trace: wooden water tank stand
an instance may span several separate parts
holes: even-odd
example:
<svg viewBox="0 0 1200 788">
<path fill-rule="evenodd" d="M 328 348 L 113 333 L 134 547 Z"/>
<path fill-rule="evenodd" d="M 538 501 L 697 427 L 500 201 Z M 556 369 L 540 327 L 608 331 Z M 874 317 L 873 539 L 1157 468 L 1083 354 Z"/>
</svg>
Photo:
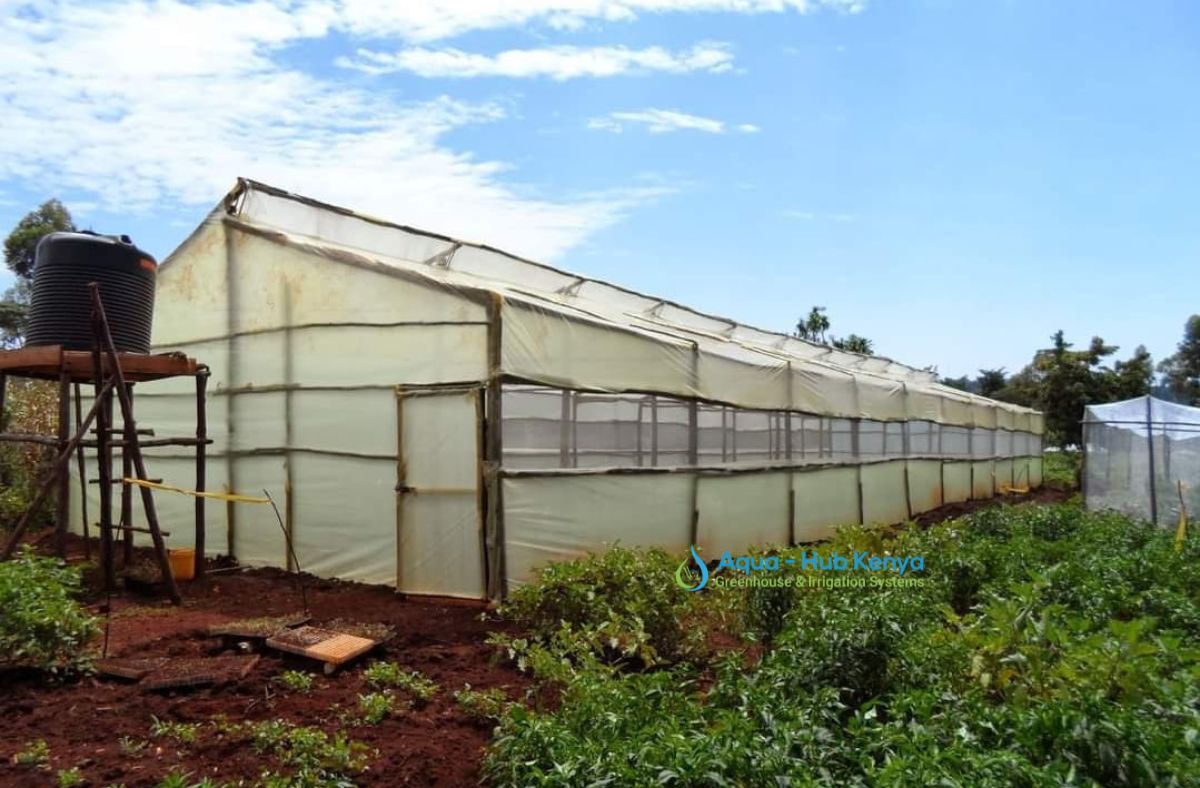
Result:
<svg viewBox="0 0 1200 788">
<path fill-rule="evenodd" d="M 118 483 L 122 486 L 120 525 L 126 566 L 132 557 L 132 532 L 149 530 L 154 538 L 168 592 L 174 601 L 179 602 L 178 590 L 165 564 L 165 554 L 150 491 L 143 487 L 141 491 L 150 529 L 135 528 L 132 521 L 132 484 L 111 479 L 112 447 L 122 448 L 122 478 L 146 478 L 140 449 L 149 446 L 194 446 L 196 459 L 195 491 L 204 492 L 207 438 L 206 391 L 209 369 L 180 352 L 148 355 L 115 351 L 97 291 L 95 294 L 97 347 L 94 351 L 69 350 L 59 346 L 30 347 L 0 351 L 0 442 L 20 442 L 56 446 L 58 453 L 51 475 L 44 482 L 47 492 L 52 483 L 57 489 L 56 550 L 65 559 L 69 504 L 69 459 L 73 453 L 77 458 L 81 487 L 86 484 L 84 449 L 96 449 L 99 473 L 101 561 L 106 589 L 111 590 L 115 584 L 115 563 L 113 554 L 112 487 Z M 138 429 L 133 416 L 133 384 L 182 376 L 196 378 L 196 436 L 142 439 L 154 431 Z M 8 376 L 58 381 L 58 429 L 56 435 L 8 432 L 3 418 Z M 195 496 L 195 575 L 202 578 L 205 549 L 204 496 Z M 15 548 L 29 519 L 24 517 L 0 553 L 0 559 L 7 559 Z M 84 419 L 80 385 L 90 382 L 95 391 L 92 410 Z M 113 429 L 113 394 L 121 400 L 123 429 Z M 81 513 L 86 552 L 90 558 L 89 527 L 85 494 Z M 96 425 L 88 438 L 85 429 L 94 418 Z M 30 509 L 41 505 L 45 490 Z M 72 399 L 74 403 L 74 431 L 71 424 Z"/>
</svg>

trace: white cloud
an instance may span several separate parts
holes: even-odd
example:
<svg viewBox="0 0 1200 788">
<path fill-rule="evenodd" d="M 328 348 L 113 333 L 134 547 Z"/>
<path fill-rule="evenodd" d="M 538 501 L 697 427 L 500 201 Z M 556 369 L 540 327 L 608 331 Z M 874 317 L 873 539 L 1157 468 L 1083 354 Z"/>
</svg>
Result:
<svg viewBox="0 0 1200 788">
<path fill-rule="evenodd" d="M 725 122 L 710 118 L 684 113 L 677 110 L 650 108 L 644 110 L 613 112 L 608 115 L 590 119 L 587 125 L 589 129 L 621 133 L 628 127 L 643 127 L 651 133 L 665 133 L 683 130 L 691 130 L 714 134 L 723 134 L 726 130 Z M 758 127 L 751 124 L 739 124 L 733 128 L 742 133 L 751 133 L 759 131 Z"/>
<path fill-rule="evenodd" d="M 720 71 L 732 60 L 724 46 L 705 44 L 689 50 L 551 47 L 481 56 L 430 44 L 470 32 L 536 25 L 564 33 L 597 23 L 628 22 L 640 16 L 685 13 L 807 13 L 823 7 L 856 13 L 862 0 L 432 0 L 386 3 L 370 0 L 99 0 L 85 4 L 66 0 L 0 0 L 0 100 L 4 127 L 0 139 L 0 181 L 70 191 L 108 211 L 145 211 L 212 203 L 240 174 L 434 230 L 488 241 L 532 256 L 553 258 L 656 194 L 635 188 L 556 200 L 511 184 L 510 166 L 450 147 L 446 133 L 466 125 L 503 122 L 504 106 L 444 98 L 404 103 L 389 92 L 357 88 L 299 66 L 288 48 L 311 41 L 393 41 L 411 69 L 539 75 L 557 79 L 613 71 Z M 611 123 L 644 125 L 652 131 L 686 128 L 725 131 L 722 122 L 663 110 L 667 114 L 613 113 Z M 368 52 L 352 61 L 368 68 L 376 54 Z"/>
<path fill-rule="evenodd" d="M 577 30 L 590 23 L 629 22 L 641 15 L 676 13 L 732 13 L 755 14 L 794 12 L 804 14 L 825 8 L 855 14 L 865 8 L 866 0 L 413 0 L 385 3 L 374 0 L 340 0 L 337 4 L 338 24 L 350 33 L 374 36 L 396 36 L 412 41 L 434 41 L 452 38 L 473 31 L 509 28 L 539 23 L 561 31 Z"/>
<path fill-rule="evenodd" d="M 442 99 L 404 104 L 384 94 L 354 89 L 280 63 L 279 46 L 327 32 L 332 18 L 323 7 L 309 4 L 286 11 L 272 2 L 187 5 L 169 0 L 91 7 L 39 6 L 35 14 L 0 2 L 5 16 L 0 31 L 0 104 L 5 107 L 0 146 L 0 180 L 39 185 L 53 192 L 70 190 L 110 211 L 164 211 L 180 205 L 211 205 L 242 175 L 417 226 L 491 243 L 531 256 L 552 259 L 651 196 L 635 189 L 556 201 L 506 185 L 508 165 L 451 149 L 442 139 L 448 131 L 469 124 L 500 122 L 506 115 L 501 106 Z"/>
<path fill-rule="evenodd" d="M 494 55 L 475 54 L 456 49 L 407 48 L 392 54 L 360 49 L 354 58 L 339 58 L 338 65 L 374 74 L 402 71 L 429 78 L 507 77 L 512 78 L 545 77 L 559 81 L 583 77 L 607 77 L 631 73 L 660 72 L 669 73 L 708 72 L 717 73 L 731 70 L 733 57 L 726 44 L 706 43 L 675 53 L 657 46 L 647 48 L 555 46 L 533 49 L 507 50 Z"/>
</svg>

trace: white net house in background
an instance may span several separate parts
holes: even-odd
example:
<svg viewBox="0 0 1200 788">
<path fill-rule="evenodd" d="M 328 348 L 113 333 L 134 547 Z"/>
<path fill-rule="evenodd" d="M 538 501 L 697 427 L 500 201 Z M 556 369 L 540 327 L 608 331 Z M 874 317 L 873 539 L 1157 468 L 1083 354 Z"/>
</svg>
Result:
<svg viewBox="0 0 1200 788">
<path fill-rule="evenodd" d="M 211 366 L 208 487 L 254 494 L 267 488 L 280 500 L 301 568 L 319 575 L 394 585 L 403 592 L 486 598 L 529 579 L 538 566 L 616 543 L 684 550 L 694 542 L 706 557 L 753 546 L 816 541 L 843 523 L 892 523 L 941 505 L 1041 483 L 1041 414 L 940 386 L 933 374 L 885 359 L 843 352 L 751 327 L 478 245 L 395 225 L 243 179 L 160 268 L 154 331 L 155 351 L 182 351 Z M 207 547 L 248 564 L 287 566 L 285 540 L 269 506 L 208 506 Z M 177 432 L 191 429 L 194 391 L 168 382 L 137 387 L 141 423 Z M 187 486 L 193 468 L 186 454 L 156 449 L 149 457 L 152 475 Z M 159 495 L 167 523 L 192 511 L 188 498 Z M 177 529 L 171 545 L 187 547 L 190 529 Z"/>
<path fill-rule="evenodd" d="M 1083 434 L 1085 454 L 1083 480 L 1085 503 L 1089 510 L 1112 509 L 1173 528 L 1179 521 L 1182 503 L 1191 519 L 1200 509 L 1200 408 L 1190 407 L 1146 396 L 1124 401 L 1086 407 Z"/>
</svg>

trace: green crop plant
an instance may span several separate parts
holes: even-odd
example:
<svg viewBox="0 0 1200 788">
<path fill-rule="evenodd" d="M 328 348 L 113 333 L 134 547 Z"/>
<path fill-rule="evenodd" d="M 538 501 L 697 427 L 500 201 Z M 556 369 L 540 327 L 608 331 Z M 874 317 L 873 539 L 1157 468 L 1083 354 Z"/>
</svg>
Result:
<svg viewBox="0 0 1200 788">
<path fill-rule="evenodd" d="M 0 650 L 0 667 L 22 667 L 53 671 L 86 669 L 90 661 L 88 646 L 98 631 L 98 621 L 76 601 L 81 582 L 79 571 L 65 566 L 55 559 L 40 557 L 27 547 L 8 561 L 0 562 Z"/>
<path fill-rule="evenodd" d="M 749 588 L 740 605 L 743 630 L 761 642 L 756 661 L 736 652 L 706 663 L 685 659 L 636 670 L 631 662 L 616 665 L 585 636 L 610 610 L 628 610 L 626 603 L 603 600 L 605 573 L 577 566 L 543 572 L 551 584 L 524 588 L 520 620 L 537 626 L 523 638 L 508 636 L 539 683 L 557 685 L 558 702 L 548 709 L 506 706 L 484 762 L 491 785 L 873 785 L 1054 786 L 1066 784 L 1120 786 L 1200 786 L 1200 536 L 1192 534 L 1178 551 L 1172 533 L 1112 513 L 1086 513 L 1077 504 L 994 507 L 922 530 L 910 528 L 893 536 L 851 528 L 817 551 L 860 549 L 924 557 L 923 583 L 911 587 L 833 588 L 786 595 Z M 682 628 L 696 623 L 685 607 L 699 599 L 725 604 L 721 595 L 681 591 L 686 603 L 666 605 Z M 588 626 L 550 622 L 550 612 L 579 614 Z M 652 580 L 669 589 L 672 575 L 663 568 Z"/>
<path fill-rule="evenodd" d="M 399 689 L 421 704 L 431 700 L 439 689 L 438 685 L 428 677 L 418 671 L 406 671 L 394 662 L 379 661 L 374 663 L 364 670 L 364 677 L 371 686 L 377 689 Z"/>
<path fill-rule="evenodd" d="M 292 670 L 288 670 L 281 674 L 277 679 L 278 683 L 293 692 L 300 694 L 306 694 L 312 690 L 313 686 L 313 678 L 311 674 L 302 671 Z"/>
<path fill-rule="evenodd" d="M 513 705 L 502 688 L 492 688 L 484 690 L 472 689 L 469 684 L 461 690 L 454 693 L 455 702 L 462 711 L 473 719 L 483 721 L 494 721 L 499 720 L 510 705 Z"/>
<path fill-rule="evenodd" d="M 50 758 L 50 749 L 47 743 L 44 739 L 38 739 L 27 743 L 25 747 L 14 755 L 13 759 L 14 763 L 21 765 L 34 765 L 39 766 L 48 763 Z"/>
</svg>

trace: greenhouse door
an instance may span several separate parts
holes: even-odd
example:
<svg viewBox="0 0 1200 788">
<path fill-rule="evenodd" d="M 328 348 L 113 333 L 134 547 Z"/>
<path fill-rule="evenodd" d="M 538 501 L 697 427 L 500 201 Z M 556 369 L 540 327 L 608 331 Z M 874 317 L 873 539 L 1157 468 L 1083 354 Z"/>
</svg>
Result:
<svg viewBox="0 0 1200 788">
<path fill-rule="evenodd" d="M 398 453 L 396 494 L 397 562 L 397 588 L 402 592 L 483 599 L 485 595 L 480 483 L 481 471 L 482 391 L 477 388 L 403 388 L 397 390 L 397 419 Z"/>
</svg>

